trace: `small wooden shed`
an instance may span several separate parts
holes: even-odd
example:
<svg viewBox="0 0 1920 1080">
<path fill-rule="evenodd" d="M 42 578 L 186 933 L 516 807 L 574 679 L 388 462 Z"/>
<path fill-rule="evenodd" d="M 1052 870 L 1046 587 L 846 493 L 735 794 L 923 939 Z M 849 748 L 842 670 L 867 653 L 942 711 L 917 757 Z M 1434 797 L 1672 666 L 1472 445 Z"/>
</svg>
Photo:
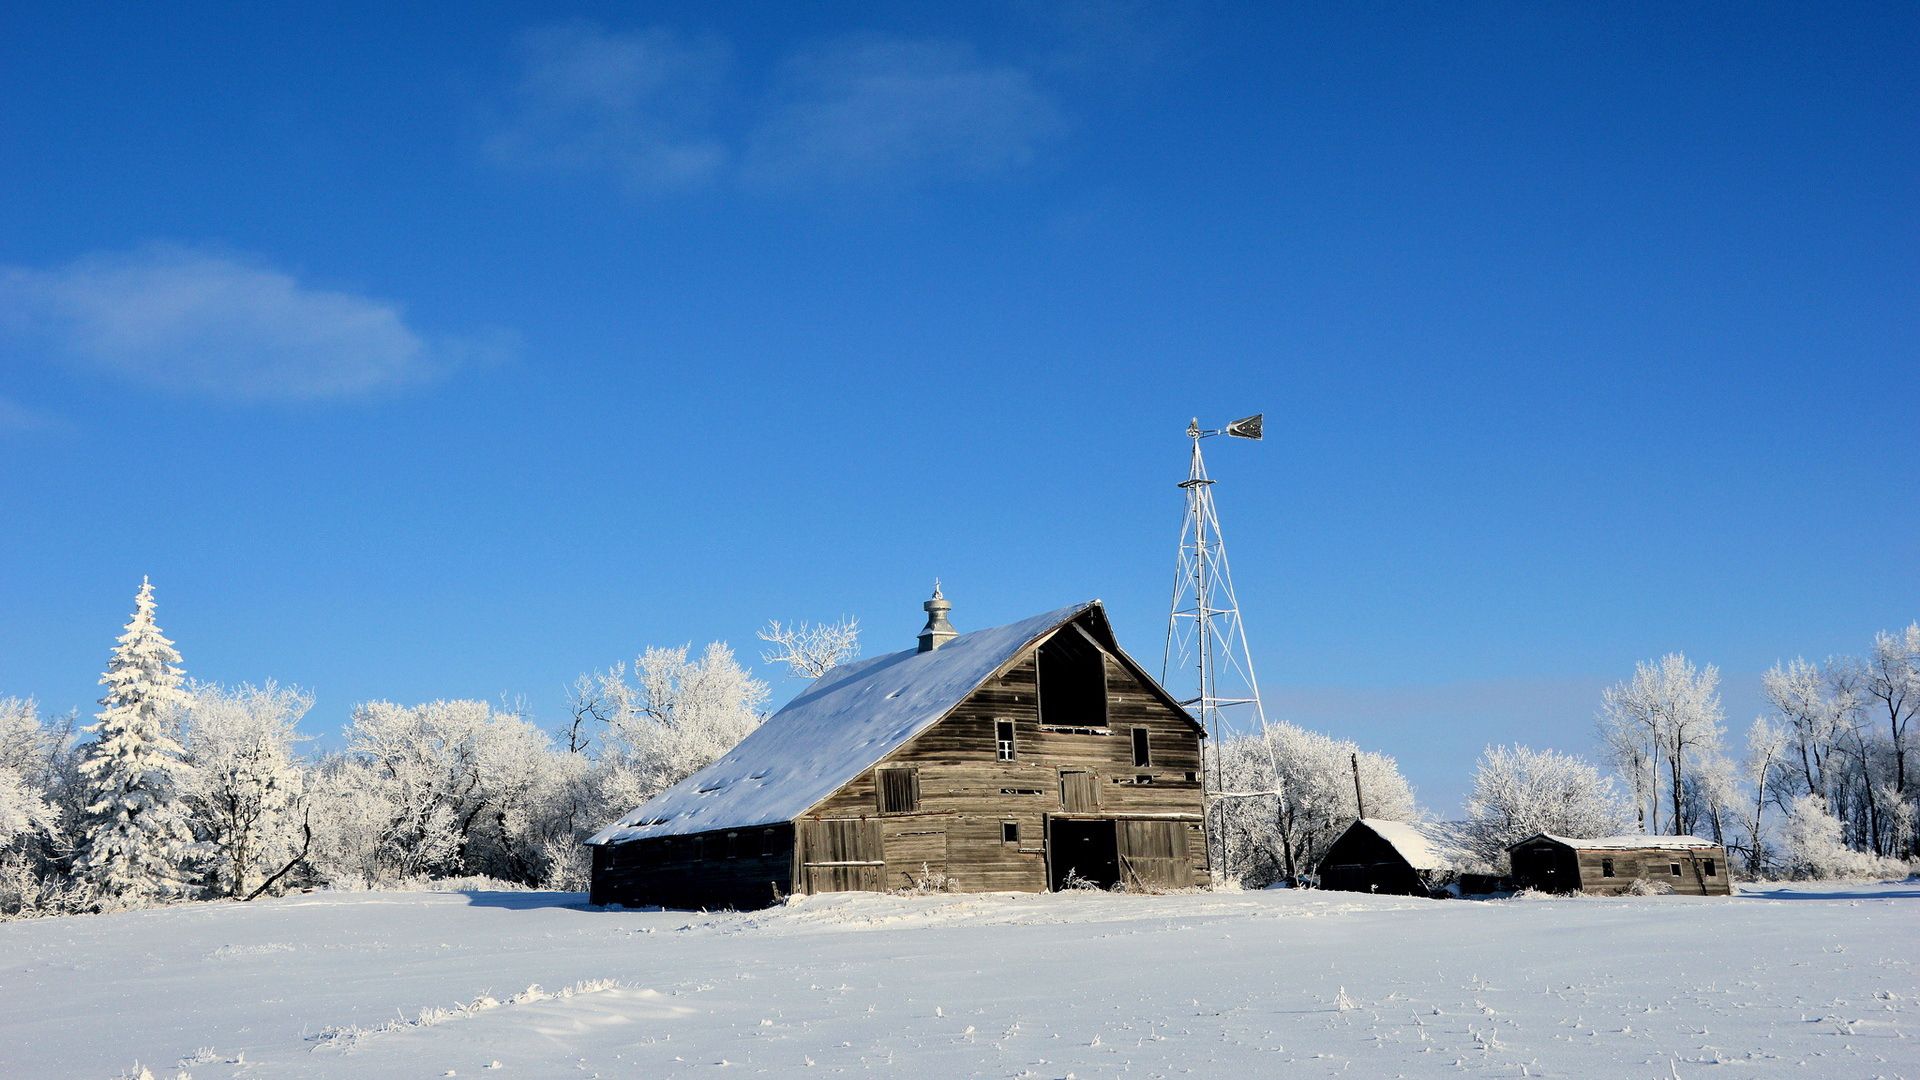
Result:
<svg viewBox="0 0 1920 1080">
<path fill-rule="evenodd" d="M 1672 892 L 1693 895 L 1729 895 L 1731 891 L 1726 853 L 1720 845 L 1700 837 L 1631 834 L 1596 838 L 1570 838 L 1541 833 L 1508 847 L 1515 887 L 1565 893 L 1618 894 L 1631 890 L 1637 881 L 1670 888 Z"/>
<path fill-rule="evenodd" d="M 1327 890 L 1425 896 L 1440 894 L 1458 880 L 1472 861 L 1465 844 L 1466 824 L 1461 822 L 1405 822 L 1380 819 L 1358 819 L 1329 847 L 1319 866 L 1320 886 Z"/>
</svg>

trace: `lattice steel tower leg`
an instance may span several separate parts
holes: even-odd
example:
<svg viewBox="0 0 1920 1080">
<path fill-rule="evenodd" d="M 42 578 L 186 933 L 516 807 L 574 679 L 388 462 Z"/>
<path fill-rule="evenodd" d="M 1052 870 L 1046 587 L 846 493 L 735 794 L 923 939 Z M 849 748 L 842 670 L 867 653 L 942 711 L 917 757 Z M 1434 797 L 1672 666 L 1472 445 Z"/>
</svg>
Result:
<svg viewBox="0 0 1920 1080">
<path fill-rule="evenodd" d="M 1223 742 L 1231 734 L 1258 734 L 1273 752 L 1265 737 L 1266 721 L 1230 573 L 1224 541 L 1201 448 L 1203 439 L 1218 435 L 1260 440 L 1263 418 L 1257 414 L 1217 429 L 1201 429 L 1196 418 L 1186 431 L 1191 443 L 1189 478 L 1182 482 L 1185 504 L 1161 680 L 1206 730 L 1211 752 L 1203 766 L 1209 859 L 1214 883 L 1224 881 L 1231 858 L 1223 808 L 1227 799 L 1241 793 L 1229 793 L 1225 784 Z"/>
</svg>

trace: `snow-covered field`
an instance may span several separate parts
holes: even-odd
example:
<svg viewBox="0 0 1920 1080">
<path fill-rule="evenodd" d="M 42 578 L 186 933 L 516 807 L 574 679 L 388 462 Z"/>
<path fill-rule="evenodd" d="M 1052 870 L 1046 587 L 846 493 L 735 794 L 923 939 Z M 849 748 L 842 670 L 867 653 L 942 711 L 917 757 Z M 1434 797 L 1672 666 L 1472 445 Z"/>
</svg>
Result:
<svg viewBox="0 0 1920 1080">
<path fill-rule="evenodd" d="M 139 1060 L 158 1077 L 655 1077 L 716 1071 L 783 1076 L 858 1072 L 920 1076 L 1241 1076 L 1920 1077 L 1920 885 L 1755 890 L 1734 899 L 1645 898 L 1442 902 L 1323 893 L 881 897 L 815 897 L 769 913 L 718 915 L 587 910 L 573 893 L 329 894 L 0 925 L 0 1077 L 116 1077 Z"/>
</svg>

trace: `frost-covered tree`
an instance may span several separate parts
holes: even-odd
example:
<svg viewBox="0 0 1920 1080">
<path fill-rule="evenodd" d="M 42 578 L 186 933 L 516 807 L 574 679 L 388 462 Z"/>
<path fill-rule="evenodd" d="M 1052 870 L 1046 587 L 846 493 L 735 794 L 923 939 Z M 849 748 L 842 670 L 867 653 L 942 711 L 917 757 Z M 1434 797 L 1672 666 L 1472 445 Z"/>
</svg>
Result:
<svg viewBox="0 0 1920 1080">
<path fill-rule="evenodd" d="M 1892 803 L 1904 809 L 1896 812 L 1907 824 L 1899 839 L 1901 851 L 1908 853 L 1915 851 L 1911 826 L 1916 785 L 1909 773 L 1911 756 L 1915 751 L 1915 717 L 1920 714 L 1920 622 L 1915 622 L 1898 634 L 1879 632 L 1864 668 L 1863 690 L 1878 718 L 1885 723 L 1888 750 L 1892 759 Z"/>
<path fill-rule="evenodd" d="M 1695 827 L 1695 815 L 1688 813 L 1688 787 L 1701 760 L 1719 750 L 1723 714 L 1717 690 L 1719 675 L 1713 664 L 1699 670 L 1681 654 L 1673 653 L 1657 661 L 1637 663 L 1634 678 L 1606 689 L 1598 722 L 1602 739 L 1622 773 L 1627 776 L 1647 832 L 1657 834 L 1666 829 L 1681 834 Z"/>
<path fill-rule="evenodd" d="M 96 736 L 79 768 L 88 785 L 87 817 L 81 829 L 82 848 L 75 872 L 95 889 L 104 907 L 182 896 L 189 890 L 193 840 L 178 788 L 183 765 L 175 731 L 188 697 L 181 687 L 180 655 L 155 623 L 152 583 L 143 580 L 132 616 L 117 644 L 101 683 L 107 687 L 97 722 L 85 729 Z"/>
<path fill-rule="evenodd" d="M 764 663 L 785 665 L 793 677 L 816 679 L 840 664 L 859 654 L 859 627 L 857 619 L 845 617 L 833 623 L 811 624 L 804 622 L 789 627 L 773 620 L 756 635 L 773 647 L 762 653 Z"/>
<path fill-rule="evenodd" d="M 624 663 L 593 676 L 586 686 L 593 714 L 604 719 L 603 748 L 592 777 L 598 816 L 608 819 L 640 804 L 725 754 L 761 724 L 770 688 L 739 665 L 729 647 L 715 641 L 696 659 L 689 659 L 688 648 L 647 648 L 635 662 L 630 676 Z"/>
<path fill-rule="evenodd" d="M 32 698 L 0 697 L 0 850 L 9 849 L 28 836 L 51 834 L 58 826 L 58 812 L 49 797 L 53 756 L 57 751 L 39 717 L 37 704 Z"/>
<path fill-rule="evenodd" d="M 1776 664 L 1762 676 L 1762 692 L 1771 708 L 1775 722 L 1790 736 L 1789 759 L 1798 769 L 1798 791 L 1826 798 L 1832 794 L 1835 780 L 1832 771 L 1839 733 L 1847 726 L 1858 705 L 1851 682 L 1841 670 L 1833 674 L 1798 657 L 1787 665 Z M 1776 785 L 1784 794 L 1792 785 Z"/>
<path fill-rule="evenodd" d="M 493 717 L 489 705 L 476 701 L 437 701 L 409 708 L 384 701 L 358 705 L 346 730 L 349 754 L 366 767 L 361 780 L 381 806 L 374 861 L 382 876 L 396 881 L 456 869 L 467 833 L 480 812 L 480 731 Z"/>
<path fill-rule="evenodd" d="M 1786 768 L 1792 742 L 1790 734 L 1781 726 L 1771 723 L 1765 717 L 1757 717 L 1749 730 L 1741 780 L 1749 794 L 1742 807 L 1741 827 L 1743 832 L 1748 874 L 1757 878 L 1764 872 L 1769 855 L 1766 825 L 1767 808 L 1774 797 L 1773 782 Z"/>
<path fill-rule="evenodd" d="M 299 851 L 304 837 L 299 809 L 304 772 L 294 754 L 297 724 L 313 705 L 311 694 L 270 681 L 259 687 L 244 685 L 231 689 L 203 683 L 192 687 L 183 740 L 187 765 L 181 788 L 196 828 L 205 841 L 213 890 L 219 895 L 242 898 Z"/>
<path fill-rule="evenodd" d="M 311 783 L 314 814 L 314 867 L 322 877 L 344 884 L 381 885 L 442 874 L 482 874 L 535 884 L 551 876 L 550 860 L 563 843 L 573 842 L 570 800 L 587 763 L 579 755 L 556 753 L 548 736 L 518 715 L 477 701 L 439 701 L 413 706 L 374 701 L 357 706 L 346 730 L 348 751 L 322 763 Z"/>
<path fill-rule="evenodd" d="M 1541 832 L 1578 838 L 1613 835 L 1632 827 L 1632 813 L 1610 777 L 1603 776 L 1595 766 L 1578 757 L 1550 749 L 1538 750 L 1518 746 L 1488 746 L 1478 760 L 1467 807 L 1477 854 L 1491 866 L 1503 865 L 1508 846 Z"/>
<path fill-rule="evenodd" d="M 1828 809 L 1825 801 L 1814 795 L 1807 794 L 1796 797 L 1789 806 L 1787 819 L 1781 831 L 1780 852 L 1783 866 L 1796 877 L 1823 878 L 1878 876 L 1903 872 L 1904 866 L 1895 860 L 1856 850 L 1846 843 L 1841 822 Z"/>
<path fill-rule="evenodd" d="M 1224 790 L 1246 796 L 1221 800 L 1215 805 L 1223 821 L 1226 840 L 1222 871 L 1230 878 L 1254 885 L 1294 879 L 1318 864 L 1327 847 L 1358 815 L 1353 771 L 1356 754 L 1368 817 L 1411 820 L 1418 812 L 1413 793 L 1392 757 L 1360 750 L 1357 745 L 1285 723 L 1270 724 L 1265 735 L 1226 739 L 1221 749 Z"/>
</svg>

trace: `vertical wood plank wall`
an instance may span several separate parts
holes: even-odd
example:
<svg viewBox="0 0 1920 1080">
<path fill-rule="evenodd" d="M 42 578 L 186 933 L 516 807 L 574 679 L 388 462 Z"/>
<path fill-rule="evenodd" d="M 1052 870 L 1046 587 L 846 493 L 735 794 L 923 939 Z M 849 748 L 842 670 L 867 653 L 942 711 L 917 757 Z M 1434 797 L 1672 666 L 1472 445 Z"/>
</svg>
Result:
<svg viewBox="0 0 1920 1080">
<path fill-rule="evenodd" d="M 897 750 L 877 767 L 918 766 L 921 808 L 910 814 L 879 815 L 873 768 L 868 770 L 809 812 L 808 819 L 879 818 L 884 842 L 885 888 L 905 887 L 925 869 L 949 875 L 960 891 L 1037 891 L 1046 889 L 1045 816 L 1064 811 L 1062 770 L 1083 770 L 1101 817 L 1202 815 L 1201 741 L 1185 714 L 1157 696 L 1114 659 L 1106 656 L 1109 725 L 1104 729 L 1063 730 L 1045 723 L 1038 710 L 1034 656 L 1030 652 L 1004 673 L 979 687 L 945 719 Z M 1206 850 L 1203 832 L 1181 823 L 1181 828 L 1140 829 L 1122 836 L 1140 843 L 1141 868 L 1164 882 L 1205 880 Z M 995 722 L 1015 723 L 1016 760 L 998 761 Z M 1151 763 L 1135 769 L 1131 728 L 1147 728 Z M 1011 822 L 1020 828 L 1017 844 L 1003 841 L 1003 824 Z M 808 862 L 804 827 L 797 863 Z M 1175 837 L 1184 838 L 1184 850 L 1174 850 Z"/>
</svg>

